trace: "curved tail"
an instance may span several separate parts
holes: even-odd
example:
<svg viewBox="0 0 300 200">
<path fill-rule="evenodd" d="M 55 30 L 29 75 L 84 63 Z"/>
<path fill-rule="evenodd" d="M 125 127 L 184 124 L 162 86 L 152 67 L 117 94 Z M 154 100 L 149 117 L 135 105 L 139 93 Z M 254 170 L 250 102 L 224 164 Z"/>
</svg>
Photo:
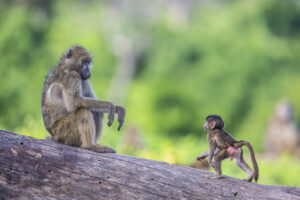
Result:
<svg viewBox="0 0 300 200">
<path fill-rule="evenodd" d="M 243 146 L 244 145 L 246 145 L 248 148 L 250 152 L 251 156 L 251 158 L 254 170 L 254 180 L 257 182 L 259 174 L 259 171 L 258 166 L 256 161 L 254 152 L 252 147 L 250 143 L 246 141 L 237 141 L 239 142 L 235 142 L 233 145 L 234 148 L 239 148 Z"/>
</svg>

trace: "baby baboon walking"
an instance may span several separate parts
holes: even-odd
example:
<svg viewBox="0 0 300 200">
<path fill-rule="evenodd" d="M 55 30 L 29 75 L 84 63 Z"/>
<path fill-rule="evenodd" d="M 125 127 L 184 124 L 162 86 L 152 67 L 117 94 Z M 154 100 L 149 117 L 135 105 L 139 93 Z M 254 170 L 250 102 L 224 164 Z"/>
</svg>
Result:
<svg viewBox="0 0 300 200">
<path fill-rule="evenodd" d="M 246 141 L 237 141 L 227 132 L 223 130 L 225 124 L 221 116 L 215 115 L 208 115 L 204 127 L 206 130 L 210 131 L 207 136 L 208 141 L 211 148 L 206 152 L 200 155 L 197 159 L 200 160 L 204 159 L 208 157 L 208 162 L 214 169 L 218 173 L 211 178 L 220 178 L 222 175 L 222 161 L 228 158 L 232 159 L 236 158 L 236 164 L 243 170 L 248 173 L 248 178 L 243 180 L 251 182 L 254 179 L 256 182 L 258 180 L 259 172 L 258 166 L 256 161 L 254 152 L 252 147 L 250 143 Z M 251 158 L 253 164 L 254 170 L 251 169 L 246 162 L 243 157 L 243 152 L 241 148 L 243 145 L 247 146 L 250 152 Z"/>
</svg>

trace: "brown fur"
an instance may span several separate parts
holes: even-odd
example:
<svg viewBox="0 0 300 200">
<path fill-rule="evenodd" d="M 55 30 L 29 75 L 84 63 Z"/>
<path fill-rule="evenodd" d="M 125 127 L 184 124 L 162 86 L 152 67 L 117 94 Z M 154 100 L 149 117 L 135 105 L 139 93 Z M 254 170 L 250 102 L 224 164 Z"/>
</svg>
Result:
<svg viewBox="0 0 300 200">
<path fill-rule="evenodd" d="M 208 141 L 211 148 L 206 152 L 200 155 L 197 159 L 200 160 L 204 159 L 208 156 L 208 161 L 210 165 L 214 168 L 217 174 L 214 178 L 218 178 L 222 176 L 221 164 L 224 159 L 231 158 L 237 158 L 236 164 L 243 170 L 248 173 L 248 178 L 244 180 L 251 182 L 253 178 L 256 182 L 258 179 L 258 167 L 253 149 L 250 143 L 246 141 L 237 141 L 227 132 L 223 130 L 225 124 L 221 117 L 217 115 L 211 115 L 206 118 L 206 121 L 204 127 L 205 129 L 210 131 L 207 136 Z M 239 152 L 239 150 L 243 145 L 247 146 L 251 154 L 251 158 L 254 168 L 253 172 L 251 169 L 245 161 L 243 157 L 243 152 L 241 148 Z M 236 149 L 232 154 L 230 150 L 232 147 Z M 214 162 L 212 161 L 214 158 Z"/>
<path fill-rule="evenodd" d="M 123 124 L 126 112 L 124 108 L 107 101 L 98 100 L 88 79 L 90 77 L 90 73 L 89 69 L 92 62 L 92 58 L 89 52 L 84 48 L 80 46 L 74 46 L 67 51 L 63 56 L 60 63 L 50 71 L 45 82 L 42 97 L 42 113 L 45 127 L 51 135 L 53 141 L 65 144 L 84 148 L 99 152 L 116 152 L 111 147 L 97 145 L 97 141 L 101 136 L 103 124 L 103 114 L 108 113 L 109 120 L 108 125 L 111 126 L 114 120 L 114 114 L 118 113 L 119 131 Z"/>
</svg>

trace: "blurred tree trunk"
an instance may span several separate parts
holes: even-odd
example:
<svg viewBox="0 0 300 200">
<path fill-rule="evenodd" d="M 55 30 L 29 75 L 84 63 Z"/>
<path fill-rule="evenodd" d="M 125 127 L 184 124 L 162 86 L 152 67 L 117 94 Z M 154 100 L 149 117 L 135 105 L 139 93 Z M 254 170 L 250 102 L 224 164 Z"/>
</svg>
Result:
<svg viewBox="0 0 300 200">
<path fill-rule="evenodd" d="M 109 92 L 109 96 L 114 102 L 122 103 L 129 87 L 130 83 L 134 77 L 136 71 L 139 67 L 137 61 L 146 50 L 150 44 L 151 40 L 150 31 L 153 24 L 161 20 L 161 16 L 166 15 L 166 14 L 179 24 L 175 24 L 180 26 L 184 23 L 187 23 L 190 17 L 192 8 L 195 4 L 195 0 L 157 1 L 159 0 L 149 1 L 133 0 L 131 1 L 113 0 L 109 2 L 103 18 L 103 26 L 106 33 L 106 38 L 118 60 L 115 74 Z"/>
</svg>

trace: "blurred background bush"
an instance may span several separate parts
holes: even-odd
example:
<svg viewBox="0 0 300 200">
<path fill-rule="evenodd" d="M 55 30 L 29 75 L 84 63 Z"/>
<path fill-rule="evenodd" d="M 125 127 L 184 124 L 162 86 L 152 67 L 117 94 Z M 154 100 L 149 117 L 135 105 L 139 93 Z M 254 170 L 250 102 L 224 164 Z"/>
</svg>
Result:
<svg viewBox="0 0 300 200">
<path fill-rule="evenodd" d="M 296 0 L 239 0 L 207 1 L 185 0 L 142 0 L 78 1 L 0 0 L 0 86 L 0 128 L 39 138 L 45 138 L 48 134 L 44 128 L 41 113 L 41 93 L 45 77 L 50 69 L 58 63 L 62 54 L 74 44 L 80 44 L 87 48 L 94 56 L 94 66 L 91 80 L 98 96 L 103 99 L 111 100 L 128 108 L 125 128 L 118 134 L 116 121 L 112 128 L 105 127 L 101 143 L 114 147 L 120 153 L 185 165 L 195 165 L 195 160 L 198 155 L 208 149 L 206 133 L 203 129 L 204 119 L 209 114 L 218 114 L 224 117 L 227 130 L 238 140 L 248 140 L 254 146 L 261 171 L 259 184 L 280 184 L 300 187 L 299 133 L 297 124 L 300 118 L 300 112 L 296 112 L 300 107 L 300 2 Z M 224 161 L 224 174 L 241 178 L 247 176 L 233 162 Z M 277 120 L 276 109 L 283 99 L 288 108 L 282 112 L 287 112 L 287 119 Z M 293 139 L 288 139 L 282 150 L 277 151 L 276 141 L 280 143 L 291 134 Z M 283 135 L 274 136 L 272 126 Z M 273 139 L 271 144 L 266 144 L 266 137 Z"/>
</svg>

